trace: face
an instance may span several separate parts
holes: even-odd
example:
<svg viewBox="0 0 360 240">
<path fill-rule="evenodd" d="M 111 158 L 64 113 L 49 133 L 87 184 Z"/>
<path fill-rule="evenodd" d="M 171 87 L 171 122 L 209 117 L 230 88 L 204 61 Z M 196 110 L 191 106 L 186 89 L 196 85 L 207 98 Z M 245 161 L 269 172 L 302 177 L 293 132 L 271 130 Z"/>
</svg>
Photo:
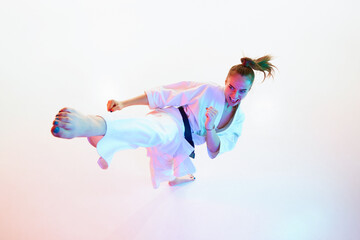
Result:
<svg viewBox="0 0 360 240">
<path fill-rule="evenodd" d="M 230 106 L 235 106 L 239 104 L 245 97 L 251 88 L 252 84 L 250 78 L 246 76 L 241 76 L 241 75 L 237 73 L 233 75 L 228 77 L 225 82 L 225 88 L 224 92 L 226 101 Z"/>
</svg>

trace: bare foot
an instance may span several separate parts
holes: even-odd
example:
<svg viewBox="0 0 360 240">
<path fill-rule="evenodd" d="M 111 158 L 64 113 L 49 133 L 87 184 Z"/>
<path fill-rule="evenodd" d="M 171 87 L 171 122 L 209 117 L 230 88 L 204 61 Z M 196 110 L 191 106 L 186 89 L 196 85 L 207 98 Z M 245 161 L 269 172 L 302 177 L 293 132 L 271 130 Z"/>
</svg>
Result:
<svg viewBox="0 0 360 240">
<path fill-rule="evenodd" d="M 69 108 L 62 108 L 56 116 L 53 122 L 53 126 L 51 129 L 51 133 L 56 137 L 70 139 L 76 137 L 83 137 L 100 136 L 105 134 L 106 130 L 106 124 L 104 120 L 100 117 L 96 116 L 84 115 L 73 109 Z"/>
<path fill-rule="evenodd" d="M 169 181 L 169 185 L 172 186 L 178 185 L 183 183 L 190 182 L 194 181 L 195 179 L 195 177 L 191 174 L 186 175 L 188 176 L 179 177 L 178 179 L 178 177 L 172 181 Z"/>
</svg>

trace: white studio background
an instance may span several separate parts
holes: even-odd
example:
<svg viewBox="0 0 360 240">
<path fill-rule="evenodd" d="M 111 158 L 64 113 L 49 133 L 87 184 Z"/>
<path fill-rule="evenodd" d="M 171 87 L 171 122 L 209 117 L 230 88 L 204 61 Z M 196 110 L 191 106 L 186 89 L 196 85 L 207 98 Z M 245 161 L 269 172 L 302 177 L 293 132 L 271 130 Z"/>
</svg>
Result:
<svg viewBox="0 0 360 240">
<path fill-rule="evenodd" d="M 17 0 L 0 2 L 0 101 L 1 106 L 0 173 L 0 239 L 12 240 L 35 239 L 63 240 L 68 239 L 214 239 L 283 240 L 354 240 L 360 238 L 360 157 L 359 142 L 360 102 L 359 92 L 360 19 L 355 0 L 335 1 L 316 0 L 312 1 L 261 0 L 257 1 L 113 1 L 22 1 Z M 179 81 L 211 81 L 222 85 L 231 66 L 239 63 L 243 55 L 255 58 L 271 53 L 274 57 L 273 63 L 278 67 L 274 80 L 270 79 L 261 84 L 262 74 L 257 75 L 257 82 L 242 104 L 246 117 L 243 133 L 235 150 L 212 160 L 207 157 L 205 146 L 197 147 L 197 180 L 190 184 L 171 188 L 164 184 L 157 190 L 152 189 L 145 149 L 129 150 L 118 153 L 107 171 L 101 170 L 96 163 L 98 155 L 85 139 L 66 140 L 54 138 L 50 133 L 52 122 L 58 110 L 66 106 L 91 114 L 105 113 L 108 99 L 126 99 L 142 93 L 144 89 Z M 143 115 L 149 110 L 145 107 L 135 107 L 124 110 L 123 114 L 131 116 Z"/>
</svg>

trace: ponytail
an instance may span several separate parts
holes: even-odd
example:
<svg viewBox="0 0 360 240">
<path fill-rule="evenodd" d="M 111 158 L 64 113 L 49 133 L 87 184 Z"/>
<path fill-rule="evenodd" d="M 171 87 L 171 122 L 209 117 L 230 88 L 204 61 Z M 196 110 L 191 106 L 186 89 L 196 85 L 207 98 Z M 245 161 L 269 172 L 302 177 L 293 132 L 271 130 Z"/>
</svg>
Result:
<svg viewBox="0 0 360 240">
<path fill-rule="evenodd" d="M 257 59 L 253 59 L 246 57 L 241 58 L 241 60 L 242 64 L 239 64 L 232 67 L 229 72 L 228 76 L 237 73 L 243 76 L 249 76 L 251 81 L 252 83 L 255 77 L 253 69 L 254 70 L 260 71 L 264 74 L 264 78 L 262 82 L 268 77 L 273 77 L 274 68 L 276 68 L 273 64 L 269 63 L 272 58 L 272 56 L 271 55 L 267 55 Z"/>
</svg>

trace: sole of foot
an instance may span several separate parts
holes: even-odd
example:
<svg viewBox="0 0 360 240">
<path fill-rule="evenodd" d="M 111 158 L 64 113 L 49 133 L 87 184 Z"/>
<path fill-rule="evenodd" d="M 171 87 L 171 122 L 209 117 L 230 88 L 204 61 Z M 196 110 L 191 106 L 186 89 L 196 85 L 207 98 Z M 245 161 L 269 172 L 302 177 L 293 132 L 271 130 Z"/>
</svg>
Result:
<svg viewBox="0 0 360 240">
<path fill-rule="evenodd" d="M 82 127 L 80 127 L 85 121 L 86 123 L 86 117 L 79 113 L 75 110 L 70 108 L 64 108 L 59 111 L 55 117 L 55 120 L 53 121 L 53 125 L 51 129 L 51 132 L 53 136 L 61 138 L 70 139 L 78 136 L 82 133 L 80 133 Z"/>
<path fill-rule="evenodd" d="M 53 136 L 61 138 L 70 139 L 77 137 L 88 137 L 100 135 L 104 135 L 106 130 L 106 126 L 104 120 L 99 117 L 86 115 L 82 114 L 74 109 L 70 108 L 62 108 L 56 116 L 51 129 L 51 132 Z"/>
</svg>

